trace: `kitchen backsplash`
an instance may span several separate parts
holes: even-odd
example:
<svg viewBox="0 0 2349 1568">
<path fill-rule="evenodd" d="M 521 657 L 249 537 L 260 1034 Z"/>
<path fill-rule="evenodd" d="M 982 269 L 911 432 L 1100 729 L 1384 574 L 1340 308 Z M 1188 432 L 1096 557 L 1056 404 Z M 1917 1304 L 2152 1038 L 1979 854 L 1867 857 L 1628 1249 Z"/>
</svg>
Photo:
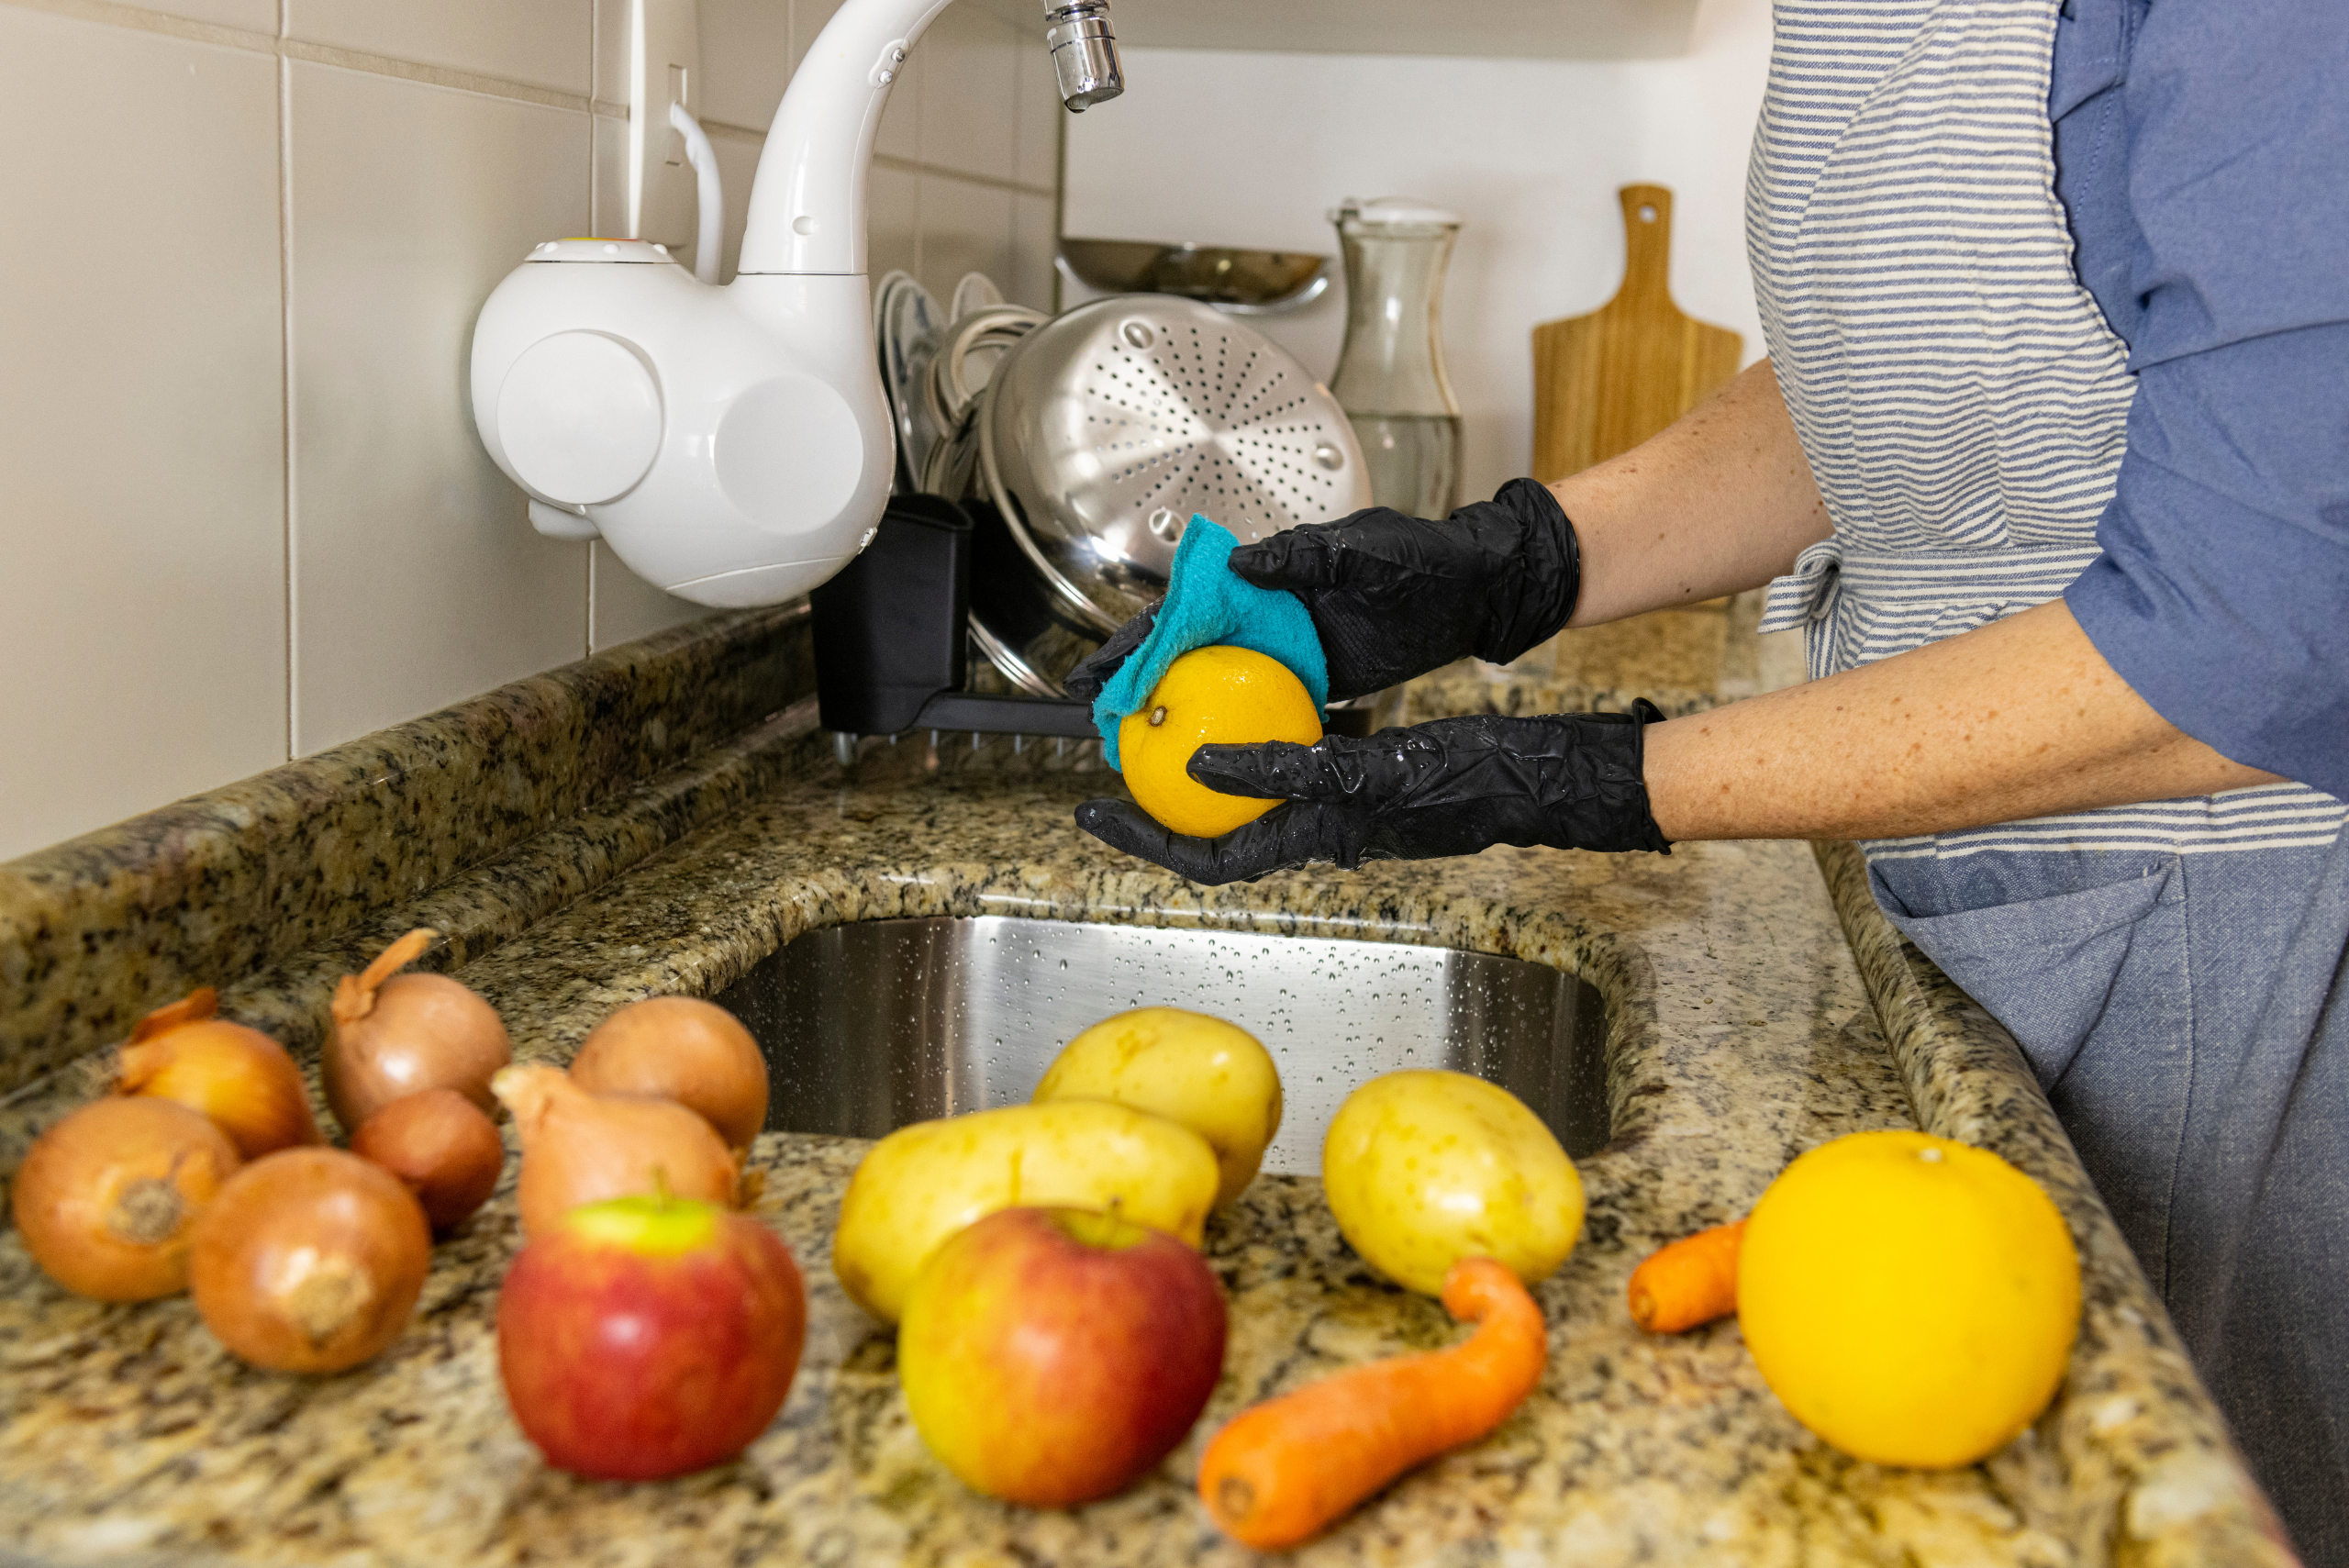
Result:
<svg viewBox="0 0 2349 1568">
<path fill-rule="evenodd" d="M 15 146 L 0 278 L 0 859 L 9 858 L 350 740 L 704 613 L 637 580 L 599 547 L 542 539 L 476 440 L 464 385 L 471 327 L 481 300 L 536 240 L 625 226 L 628 0 L 184 0 L 137 7 L 100 0 L 0 0 L 0 124 Z M 920 44 L 883 121 L 872 187 L 872 273 L 905 267 L 942 297 L 966 271 L 985 271 L 1019 302 L 1051 306 L 1060 130 L 1039 6 L 966 0 L 942 14 Z M 788 75 L 837 0 L 700 0 L 703 83 L 691 94 L 720 158 L 728 199 L 724 275 L 729 277 L 762 138 Z"/>
</svg>

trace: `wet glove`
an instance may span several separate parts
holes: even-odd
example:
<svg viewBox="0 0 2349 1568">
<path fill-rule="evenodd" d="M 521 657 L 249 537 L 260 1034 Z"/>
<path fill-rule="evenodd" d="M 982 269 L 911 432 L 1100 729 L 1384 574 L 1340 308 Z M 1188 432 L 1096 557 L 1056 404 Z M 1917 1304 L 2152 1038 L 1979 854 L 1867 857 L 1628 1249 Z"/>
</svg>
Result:
<svg viewBox="0 0 2349 1568">
<path fill-rule="evenodd" d="M 1332 735 L 1309 747 L 1290 743 L 1201 746 L 1187 764 L 1191 778 L 1224 793 L 1288 803 L 1219 838 L 1208 840 L 1174 834 L 1126 800 L 1091 799 L 1076 807 L 1077 825 L 1115 848 L 1153 862 L 1195 882 L 1217 885 L 1319 861 L 1352 870 L 1365 861 L 1464 855 L 1494 844 L 1669 852 L 1651 813 L 1642 768 L 1644 727 L 1664 716 L 1642 698 L 1632 714 L 1587 714 L 1522 717 L 1480 715 L 1443 719 L 1359 739 Z"/>
<path fill-rule="evenodd" d="M 1508 662 L 1562 629 L 1573 610 L 1579 590 L 1579 551 L 1573 527 L 1552 492 L 1530 478 L 1505 484 L 1493 500 L 1464 506 L 1439 523 L 1374 506 L 1334 522 L 1295 527 L 1230 552 L 1232 573 L 1261 588 L 1289 590 L 1308 607 L 1328 660 L 1330 701 L 1364 695 L 1471 655 L 1497 663 Z M 1154 611 L 1147 610 L 1127 623 L 1065 678 L 1070 694 L 1089 702 L 1148 634 Z"/>
</svg>

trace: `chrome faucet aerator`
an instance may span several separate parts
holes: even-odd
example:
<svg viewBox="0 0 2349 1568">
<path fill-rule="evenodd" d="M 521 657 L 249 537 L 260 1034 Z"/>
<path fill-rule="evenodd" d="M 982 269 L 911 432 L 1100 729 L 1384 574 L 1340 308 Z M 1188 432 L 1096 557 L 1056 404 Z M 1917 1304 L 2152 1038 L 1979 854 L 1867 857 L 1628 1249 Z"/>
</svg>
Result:
<svg viewBox="0 0 2349 1568">
<path fill-rule="evenodd" d="M 1119 95 L 1125 87 L 1108 0 L 1045 0 L 1048 46 L 1065 107 L 1074 114 Z"/>
</svg>

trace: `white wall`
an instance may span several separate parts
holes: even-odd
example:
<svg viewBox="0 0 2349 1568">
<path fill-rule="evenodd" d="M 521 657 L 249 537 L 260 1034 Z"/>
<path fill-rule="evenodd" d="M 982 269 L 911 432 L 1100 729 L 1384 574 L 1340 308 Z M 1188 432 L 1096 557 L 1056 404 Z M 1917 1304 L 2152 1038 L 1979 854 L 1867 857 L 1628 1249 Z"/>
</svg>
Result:
<svg viewBox="0 0 2349 1568">
<path fill-rule="evenodd" d="M 1763 89 L 1770 36 L 1769 0 L 1703 0 L 1688 56 L 1640 61 L 1465 60 L 1130 50 L 1127 95 L 1068 123 L 1063 231 L 1073 236 L 1157 239 L 1331 252 L 1337 242 L 1323 215 L 1345 195 L 1417 195 L 1457 210 L 1464 218 L 1443 302 L 1444 351 L 1465 425 L 1464 498 L 1485 496 L 1531 462 L 1530 329 L 1539 322 L 1598 308 L 1621 281 L 1622 233 L 1616 188 L 1635 182 L 1663 183 L 1675 192 L 1673 293 L 1685 312 L 1742 333 L 1748 361 L 1763 353 L 1743 242 L 1742 205 L 1747 150 Z M 1333 370 L 1342 329 L 1342 303 L 1337 290 L 1297 314 L 1252 318 L 1320 375 Z"/>
<path fill-rule="evenodd" d="M 476 439 L 464 386 L 472 323 L 484 296 L 537 240 L 625 225 L 626 0 L 0 0 L 0 860 L 237 779 L 705 612 L 645 585 L 595 546 L 542 539 Z M 1027 24 L 966 3 L 924 38 L 885 117 L 875 190 L 874 270 L 907 267 L 941 292 L 976 267 L 1024 301 L 1048 306 L 1058 134 L 1039 6 Z M 729 272 L 760 140 L 789 72 L 840 0 L 702 0 L 703 102 L 728 177 Z"/>
</svg>

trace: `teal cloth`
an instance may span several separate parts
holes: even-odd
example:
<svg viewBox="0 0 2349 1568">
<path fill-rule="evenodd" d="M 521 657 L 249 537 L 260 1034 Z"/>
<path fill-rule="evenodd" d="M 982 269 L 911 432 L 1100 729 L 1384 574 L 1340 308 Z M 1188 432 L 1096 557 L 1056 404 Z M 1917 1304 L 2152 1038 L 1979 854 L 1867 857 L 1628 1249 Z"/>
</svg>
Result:
<svg viewBox="0 0 2349 1568">
<path fill-rule="evenodd" d="M 1230 571 L 1227 560 L 1238 542 L 1230 530 L 1196 513 L 1180 539 L 1171 570 L 1169 586 L 1149 636 L 1133 651 L 1096 697 L 1092 714 L 1103 739 L 1105 758 L 1113 768 L 1120 766 L 1118 745 L 1119 723 L 1146 702 L 1169 666 L 1180 656 L 1197 648 L 1220 645 L 1243 647 L 1280 662 L 1300 679 L 1320 714 L 1326 706 L 1328 687 L 1327 660 L 1308 610 L 1293 594 L 1250 584 Z"/>
</svg>

